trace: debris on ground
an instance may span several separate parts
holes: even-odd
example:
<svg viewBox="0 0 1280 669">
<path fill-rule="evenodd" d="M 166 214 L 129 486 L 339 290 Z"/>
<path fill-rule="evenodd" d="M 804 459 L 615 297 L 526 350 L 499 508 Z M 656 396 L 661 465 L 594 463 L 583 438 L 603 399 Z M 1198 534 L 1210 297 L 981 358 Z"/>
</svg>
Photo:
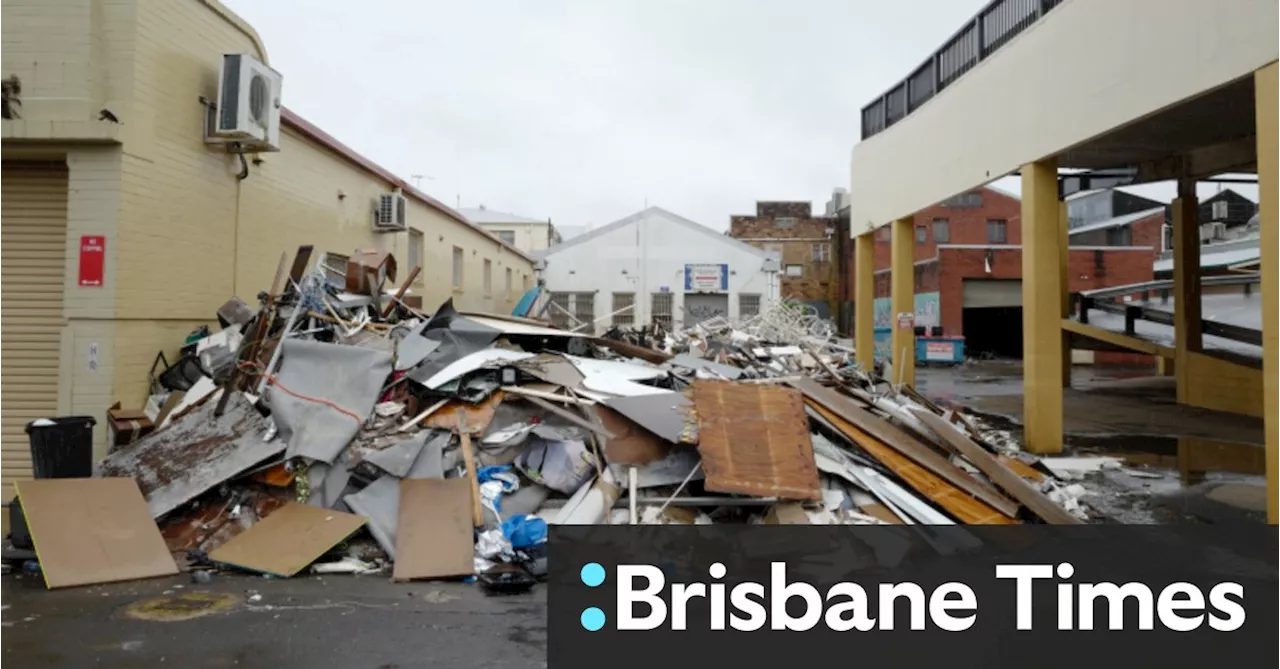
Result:
<svg viewBox="0 0 1280 669">
<path fill-rule="evenodd" d="M 934 405 L 909 387 L 855 363 L 853 347 L 838 339 L 828 322 L 781 305 L 736 324 L 718 316 L 678 331 L 644 328 L 594 337 L 526 317 L 460 312 L 448 300 L 429 314 L 409 305 L 409 280 L 397 287 L 394 260 L 380 252 L 357 252 L 344 268 L 310 263 L 311 247 L 302 247 L 291 266 L 283 255 L 272 288 L 259 296 L 256 312 L 234 297 L 217 313 L 222 330 L 193 332 L 176 364 L 157 357 L 152 398 L 142 410 L 111 407 L 112 449 L 95 471 L 104 480 L 126 480 L 145 500 L 154 536 L 198 583 L 222 568 L 284 578 L 300 574 L 388 574 L 395 580 L 474 578 L 490 594 L 523 592 L 545 576 L 548 524 L 969 524 L 1080 523 L 1090 519 L 1074 476 L 1103 462 L 1035 458 L 985 438 L 971 418 Z M 36 553 L 52 565 L 78 545 L 73 538 L 55 548 L 36 539 Z M 97 581 L 159 573 L 150 554 L 148 565 L 127 565 Z M 44 505 L 74 501 L 53 496 Z"/>
</svg>

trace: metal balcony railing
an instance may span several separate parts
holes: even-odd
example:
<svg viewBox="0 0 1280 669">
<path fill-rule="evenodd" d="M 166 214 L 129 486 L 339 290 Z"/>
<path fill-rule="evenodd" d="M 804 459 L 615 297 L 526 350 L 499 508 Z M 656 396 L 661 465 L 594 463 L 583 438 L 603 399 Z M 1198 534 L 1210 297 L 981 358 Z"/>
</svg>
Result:
<svg viewBox="0 0 1280 669">
<path fill-rule="evenodd" d="M 861 134 L 863 140 L 878 133 L 904 118 L 961 77 L 979 62 L 999 49 L 1014 37 L 1064 0 L 993 0 L 908 76 L 862 109 Z"/>
</svg>

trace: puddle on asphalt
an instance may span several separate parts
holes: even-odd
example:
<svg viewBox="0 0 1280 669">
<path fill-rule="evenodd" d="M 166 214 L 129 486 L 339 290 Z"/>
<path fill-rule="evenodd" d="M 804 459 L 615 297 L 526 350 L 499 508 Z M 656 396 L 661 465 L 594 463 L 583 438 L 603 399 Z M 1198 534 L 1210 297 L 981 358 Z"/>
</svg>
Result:
<svg viewBox="0 0 1280 669">
<path fill-rule="evenodd" d="M 1067 440 L 1081 452 L 1102 453 L 1122 458 L 1131 466 L 1165 469 L 1177 472 L 1183 485 L 1193 485 L 1202 482 L 1208 473 L 1220 473 L 1253 476 L 1265 476 L 1265 449 L 1263 445 L 1186 436 L 1117 435 L 1113 436 L 1072 436 Z"/>
</svg>

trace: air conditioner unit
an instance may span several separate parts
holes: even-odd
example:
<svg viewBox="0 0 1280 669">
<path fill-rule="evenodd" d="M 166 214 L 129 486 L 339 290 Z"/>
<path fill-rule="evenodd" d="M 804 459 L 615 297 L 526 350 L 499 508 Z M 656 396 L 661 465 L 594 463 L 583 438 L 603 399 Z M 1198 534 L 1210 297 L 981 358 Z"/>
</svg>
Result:
<svg viewBox="0 0 1280 669">
<path fill-rule="evenodd" d="M 250 151 L 279 151 L 280 106 L 282 75 L 249 54 L 225 54 L 221 70 L 214 136 L 222 140 L 239 144 L 242 149 Z"/>
<path fill-rule="evenodd" d="M 380 195 L 375 207 L 373 225 L 374 229 L 380 231 L 403 231 L 407 229 L 407 199 L 400 191 Z"/>
</svg>

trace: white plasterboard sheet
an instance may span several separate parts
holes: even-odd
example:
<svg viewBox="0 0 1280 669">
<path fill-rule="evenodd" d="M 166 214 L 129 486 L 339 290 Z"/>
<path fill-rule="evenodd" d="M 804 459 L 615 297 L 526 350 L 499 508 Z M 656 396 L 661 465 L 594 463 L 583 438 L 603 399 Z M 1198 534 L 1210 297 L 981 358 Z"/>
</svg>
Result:
<svg viewBox="0 0 1280 669">
<path fill-rule="evenodd" d="M 568 355 L 564 356 L 590 381 L 594 377 L 603 377 L 624 380 L 635 381 L 659 378 L 668 375 L 667 370 L 657 367 L 610 360 L 589 359 Z"/>
<path fill-rule="evenodd" d="M 512 362 L 533 357 L 533 354 L 523 352 L 497 348 L 487 348 L 467 355 L 453 362 L 426 380 L 423 385 L 431 389 L 435 389 L 465 374 L 496 362 Z"/>
<path fill-rule="evenodd" d="M 590 336 L 580 332 L 571 332 L 564 330 L 521 322 L 463 312 L 466 318 L 509 335 L 524 335 L 556 337 L 585 337 Z"/>
</svg>

